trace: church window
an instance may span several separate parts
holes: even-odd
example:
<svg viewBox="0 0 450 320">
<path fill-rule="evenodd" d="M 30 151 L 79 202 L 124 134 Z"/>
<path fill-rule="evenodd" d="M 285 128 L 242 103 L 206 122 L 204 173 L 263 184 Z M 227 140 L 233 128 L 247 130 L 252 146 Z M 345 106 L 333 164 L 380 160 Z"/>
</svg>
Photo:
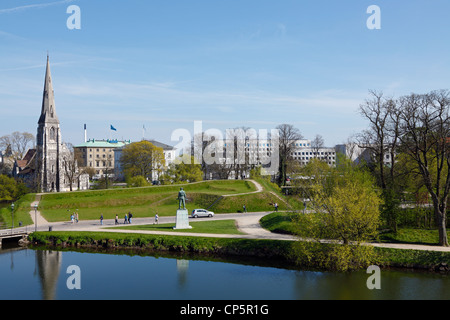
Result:
<svg viewBox="0 0 450 320">
<path fill-rule="evenodd" d="M 50 135 L 49 133 L 50 137 L 50 140 L 54 141 L 55 139 L 55 129 L 56 128 L 52 127 L 50 129 Z"/>
<path fill-rule="evenodd" d="M 53 106 L 51 106 L 50 109 L 50 115 L 52 119 L 54 117 L 54 113 Z"/>
</svg>

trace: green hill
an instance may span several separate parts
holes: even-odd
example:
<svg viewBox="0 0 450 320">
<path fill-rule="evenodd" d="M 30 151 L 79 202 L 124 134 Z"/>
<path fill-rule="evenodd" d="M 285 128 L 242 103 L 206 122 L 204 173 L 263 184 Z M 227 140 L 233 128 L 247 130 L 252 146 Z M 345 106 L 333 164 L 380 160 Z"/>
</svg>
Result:
<svg viewBox="0 0 450 320">
<path fill-rule="evenodd" d="M 131 211 L 134 217 L 153 217 L 156 212 L 161 216 L 175 216 L 178 204 L 177 193 L 182 186 L 186 192 L 188 199 L 186 205 L 189 211 L 198 208 L 209 208 L 216 213 L 228 213 L 242 211 L 243 204 L 247 205 L 248 211 L 269 211 L 273 209 L 272 203 L 277 201 L 276 197 L 265 191 L 257 193 L 241 195 L 239 194 L 257 191 L 256 187 L 251 181 L 235 180 L 224 180 L 220 181 L 210 181 L 181 185 L 156 186 L 137 188 L 114 189 L 52 194 L 44 194 L 39 207 L 42 214 L 49 222 L 64 221 L 69 220 L 71 212 L 78 211 L 80 220 L 97 220 L 102 213 L 105 219 L 113 219 L 117 213 L 121 221 L 125 214 Z M 279 200 L 280 210 L 284 209 Z M 222 198 L 223 194 L 228 196 Z"/>
</svg>

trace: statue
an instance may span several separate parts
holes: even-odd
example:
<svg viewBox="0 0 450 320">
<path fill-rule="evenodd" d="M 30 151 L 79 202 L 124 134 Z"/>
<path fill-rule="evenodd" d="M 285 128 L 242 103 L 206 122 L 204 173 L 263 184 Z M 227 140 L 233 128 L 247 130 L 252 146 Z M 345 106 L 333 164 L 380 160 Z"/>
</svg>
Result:
<svg viewBox="0 0 450 320">
<path fill-rule="evenodd" d="M 180 191 L 179 191 L 177 200 L 179 200 L 179 208 L 180 210 L 182 205 L 183 205 L 183 209 L 186 209 L 185 200 L 186 202 L 186 194 L 184 190 L 182 189 L 184 188 L 180 188 Z"/>
</svg>

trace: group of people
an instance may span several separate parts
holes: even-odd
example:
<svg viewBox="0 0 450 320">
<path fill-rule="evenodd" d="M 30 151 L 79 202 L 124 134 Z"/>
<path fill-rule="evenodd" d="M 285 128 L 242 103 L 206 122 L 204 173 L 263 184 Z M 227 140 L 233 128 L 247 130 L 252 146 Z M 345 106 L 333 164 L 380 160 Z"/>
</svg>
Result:
<svg viewBox="0 0 450 320">
<path fill-rule="evenodd" d="M 131 220 L 133 216 L 131 212 L 128 212 L 128 214 L 125 214 L 124 219 L 124 223 L 122 224 L 131 224 Z M 120 224 L 119 221 L 118 213 L 117 215 L 116 213 L 115 219 L 115 223 L 116 225 Z"/>
<path fill-rule="evenodd" d="M 72 224 L 76 222 L 77 224 L 79 221 L 78 216 L 78 212 L 73 212 L 70 217 L 71 221 Z"/>
</svg>

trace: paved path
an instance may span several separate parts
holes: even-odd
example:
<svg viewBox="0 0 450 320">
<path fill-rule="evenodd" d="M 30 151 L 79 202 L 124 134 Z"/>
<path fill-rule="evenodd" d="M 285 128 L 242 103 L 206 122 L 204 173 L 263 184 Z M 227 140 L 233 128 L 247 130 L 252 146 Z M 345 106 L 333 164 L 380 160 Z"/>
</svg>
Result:
<svg viewBox="0 0 450 320">
<path fill-rule="evenodd" d="M 235 220 L 238 228 L 243 234 L 239 235 L 221 234 L 208 234 L 187 232 L 155 231 L 129 230 L 117 229 L 114 220 L 104 220 L 101 226 L 100 221 L 86 220 L 77 223 L 63 222 L 49 223 L 38 211 L 36 212 L 38 231 L 48 231 L 50 227 L 55 231 L 76 231 L 133 233 L 152 234 L 160 234 L 177 236 L 191 236 L 214 237 L 231 238 L 262 239 L 295 241 L 299 240 L 296 236 L 273 233 L 261 227 L 259 222 L 262 217 L 272 212 L 257 212 L 241 213 L 217 214 L 212 218 L 205 218 L 195 219 L 195 221 L 200 221 L 221 220 L 230 219 Z M 420 245 L 377 243 L 369 244 L 370 245 L 381 247 L 401 249 L 408 249 L 445 252 L 450 252 L 450 247 Z M 150 218 L 132 218 L 132 225 L 145 225 L 154 223 L 154 217 Z M 169 217 L 159 217 L 159 224 L 173 223 L 175 226 L 175 216 Z M 41 194 L 37 194 L 35 202 L 31 205 L 33 209 L 29 213 L 35 223 L 35 214 L 34 205 L 39 203 Z M 255 184 L 257 190 L 249 193 L 257 193 L 263 191 L 263 187 L 254 180 L 250 180 Z M 29 226 L 21 229 L 34 231 L 34 226 Z M 123 220 L 118 221 L 122 223 L 118 226 L 123 226 Z M 235 195 L 223 195 L 226 196 L 237 196 Z"/>
</svg>

